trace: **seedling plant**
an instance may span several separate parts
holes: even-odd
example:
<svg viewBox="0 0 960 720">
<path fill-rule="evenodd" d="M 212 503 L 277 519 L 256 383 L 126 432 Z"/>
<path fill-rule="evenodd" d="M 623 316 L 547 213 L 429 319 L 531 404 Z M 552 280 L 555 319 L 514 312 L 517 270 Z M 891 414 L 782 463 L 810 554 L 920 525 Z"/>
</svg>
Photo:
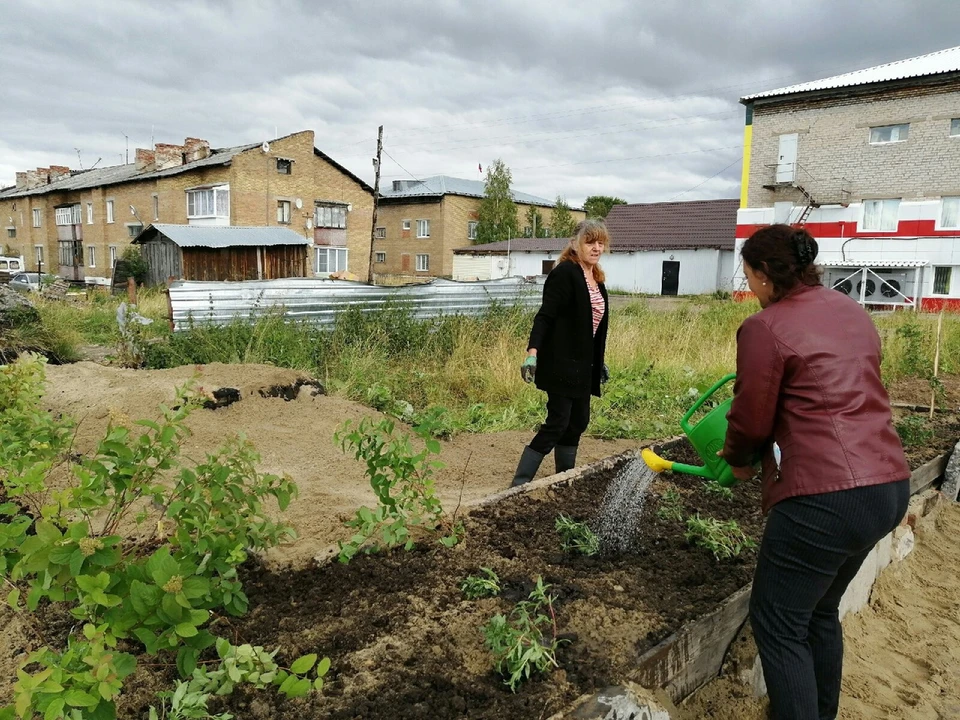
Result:
<svg viewBox="0 0 960 720">
<path fill-rule="evenodd" d="M 596 555 L 600 550 L 600 542 L 598 537 L 589 527 L 586 523 L 575 521 L 561 513 L 555 520 L 555 528 L 560 536 L 562 549 L 566 552 L 575 553 L 590 556 Z"/>
<path fill-rule="evenodd" d="M 756 547 L 756 543 L 742 531 L 739 525 L 735 520 L 721 521 L 711 517 L 701 517 L 698 512 L 695 516 L 687 518 L 687 526 L 686 537 L 687 541 L 695 546 L 710 550 L 717 560 L 728 559 L 738 556 L 744 549 Z"/>
<path fill-rule="evenodd" d="M 501 591 L 501 587 L 499 578 L 495 571 L 488 567 L 481 567 L 479 575 L 473 575 L 469 576 L 462 581 L 460 587 L 465 598 L 469 600 L 474 600 L 491 597 L 495 597 L 499 595 Z"/>
</svg>

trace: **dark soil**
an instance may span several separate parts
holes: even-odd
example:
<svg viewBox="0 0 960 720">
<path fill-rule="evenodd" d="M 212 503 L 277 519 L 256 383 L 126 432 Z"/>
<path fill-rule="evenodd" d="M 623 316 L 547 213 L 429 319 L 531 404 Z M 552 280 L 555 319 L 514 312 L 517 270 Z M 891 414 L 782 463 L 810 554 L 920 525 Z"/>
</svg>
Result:
<svg viewBox="0 0 960 720">
<path fill-rule="evenodd" d="M 355 558 L 349 565 L 330 564 L 319 569 L 273 573 L 253 565 L 246 568 L 244 583 L 251 602 L 247 616 L 214 621 L 212 630 L 235 641 L 282 648 L 279 657 L 288 662 L 310 651 L 331 657 L 332 667 L 324 692 L 289 702 L 273 691 L 235 691 L 231 696 L 211 702 L 211 708 L 245 718 L 319 718 L 376 720 L 380 718 L 547 718 L 584 692 L 621 681 L 638 655 L 749 582 L 755 560 L 753 549 L 732 560 L 718 562 L 710 552 L 686 544 L 683 522 L 658 518 L 658 499 L 667 488 L 674 487 L 682 498 L 684 513 L 738 520 L 747 534 L 760 539 L 759 486 L 750 482 L 736 488 L 730 498 L 706 492 L 701 479 L 667 474 L 655 481 L 644 515 L 646 519 L 634 554 L 611 557 L 574 557 L 561 553 L 553 522 L 559 513 L 590 522 L 616 469 L 566 485 L 522 495 L 468 516 L 464 543 L 451 550 L 436 547 Z M 558 651 L 561 669 L 523 684 L 514 695 L 494 672 L 480 631 L 486 620 L 527 596 L 539 574 L 552 586 L 560 634 L 574 639 Z M 494 568 L 505 586 L 501 598 L 465 602 L 458 583 L 483 566 Z M 142 717 L 157 685 L 156 672 L 143 679 L 150 692 L 128 698 L 120 713 L 126 717 Z M 663 452 L 675 459 L 697 462 L 690 448 Z"/>
</svg>

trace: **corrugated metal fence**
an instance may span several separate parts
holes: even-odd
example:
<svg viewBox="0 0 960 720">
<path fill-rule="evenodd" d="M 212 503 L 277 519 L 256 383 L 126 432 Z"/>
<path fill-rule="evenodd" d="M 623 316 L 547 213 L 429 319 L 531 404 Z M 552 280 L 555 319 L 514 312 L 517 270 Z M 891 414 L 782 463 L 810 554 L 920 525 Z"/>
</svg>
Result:
<svg viewBox="0 0 960 720">
<path fill-rule="evenodd" d="M 288 278 L 268 281 L 216 282 L 177 281 L 169 287 L 171 318 L 175 330 L 183 330 L 192 325 L 225 324 L 238 319 L 252 319 L 267 312 L 282 310 L 284 317 L 320 325 L 332 325 L 339 312 L 354 307 L 369 312 L 390 304 L 403 304 L 408 306 L 415 317 L 423 319 L 447 314 L 478 315 L 484 313 L 493 303 L 537 308 L 542 296 L 543 279 L 508 278 L 481 282 L 460 282 L 438 279 L 427 284 L 398 287 L 371 286 L 349 281 Z"/>
</svg>

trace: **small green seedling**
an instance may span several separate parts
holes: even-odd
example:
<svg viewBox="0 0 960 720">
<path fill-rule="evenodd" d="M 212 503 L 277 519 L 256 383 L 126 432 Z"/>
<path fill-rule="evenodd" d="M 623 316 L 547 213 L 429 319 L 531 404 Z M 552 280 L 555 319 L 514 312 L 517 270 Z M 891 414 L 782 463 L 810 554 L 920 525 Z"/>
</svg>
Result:
<svg viewBox="0 0 960 720">
<path fill-rule="evenodd" d="M 683 506 L 681 494 L 674 488 L 668 488 L 661 497 L 659 506 L 657 510 L 658 517 L 664 520 L 668 520 L 683 521 Z"/>
<path fill-rule="evenodd" d="M 725 499 L 733 499 L 733 490 L 729 487 L 723 486 L 716 482 L 709 480 L 703 483 L 703 488 L 707 493 L 720 496 Z"/>
<path fill-rule="evenodd" d="M 735 520 L 721 521 L 711 517 L 702 518 L 699 513 L 687 519 L 686 540 L 694 545 L 710 550 L 717 560 L 733 558 L 739 555 L 744 549 L 756 547 L 756 543 L 742 531 L 739 525 Z"/>
<path fill-rule="evenodd" d="M 480 576 L 470 575 L 461 582 L 460 588 L 466 598 L 472 600 L 498 596 L 501 590 L 499 578 L 495 572 L 489 567 L 482 567 Z"/>
<path fill-rule="evenodd" d="M 561 538 L 561 545 L 564 551 L 582 554 L 589 556 L 596 555 L 600 549 L 599 537 L 584 522 L 577 522 L 562 514 L 556 518 L 555 527 Z"/>
</svg>

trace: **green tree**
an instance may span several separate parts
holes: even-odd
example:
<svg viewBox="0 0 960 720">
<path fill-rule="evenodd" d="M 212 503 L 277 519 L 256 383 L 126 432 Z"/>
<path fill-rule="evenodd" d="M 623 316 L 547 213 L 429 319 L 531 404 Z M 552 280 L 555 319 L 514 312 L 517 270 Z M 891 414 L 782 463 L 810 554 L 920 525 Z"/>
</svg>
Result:
<svg viewBox="0 0 960 720">
<path fill-rule="evenodd" d="M 485 184 L 484 197 L 480 204 L 475 244 L 485 244 L 509 239 L 518 236 L 518 213 L 511 191 L 512 173 L 502 160 L 498 159 L 488 169 Z"/>
<path fill-rule="evenodd" d="M 588 196 L 584 202 L 584 208 L 587 218 L 605 218 L 614 205 L 623 205 L 628 203 L 621 198 L 617 197 L 597 195 L 599 196 Z"/>
<path fill-rule="evenodd" d="M 570 207 L 562 197 L 558 195 L 556 201 L 553 213 L 553 222 L 552 229 L 554 237 L 561 238 L 568 238 L 573 235 L 576 224 L 570 211 Z"/>
<path fill-rule="evenodd" d="M 537 206 L 529 205 L 525 214 L 526 226 L 523 233 L 524 237 L 537 237 L 539 238 L 548 237 L 548 229 L 545 225 L 541 214 Z"/>
<path fill-rule="evenodd" d="M 121 258 L 127 265 L 129 275 L 134 277 L 138 285 L 142 284 L 146 281 L 146 277 L 148 272 L 148 264 L 146 260 L 143 256 L 139 247 L 131 245 L 125 248 L 122 254 Z"/>
</svg>

